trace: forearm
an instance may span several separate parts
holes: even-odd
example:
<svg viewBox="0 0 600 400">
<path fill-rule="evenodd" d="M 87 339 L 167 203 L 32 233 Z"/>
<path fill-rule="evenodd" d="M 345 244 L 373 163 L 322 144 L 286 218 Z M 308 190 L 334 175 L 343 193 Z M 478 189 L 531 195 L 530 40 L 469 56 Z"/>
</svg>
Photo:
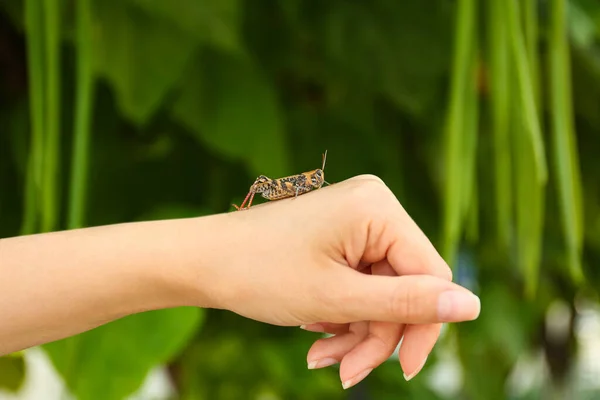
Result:
<svg viewBox="0 0 600 400">
<path fill-rule="evenodd" d="M 156 309 L 188 305 L 202 305 L 211 306 L 208 294 L 197 288 L 210 279 L 205 264 L 212 261 L 207 252 L 215 250 L 217 217 L 213 217 L 125 224 L 11 238 L 0 240 L 0 355 L 28 347 L 56 340 L 85 331 L 130 314 Z"/>
</svg>

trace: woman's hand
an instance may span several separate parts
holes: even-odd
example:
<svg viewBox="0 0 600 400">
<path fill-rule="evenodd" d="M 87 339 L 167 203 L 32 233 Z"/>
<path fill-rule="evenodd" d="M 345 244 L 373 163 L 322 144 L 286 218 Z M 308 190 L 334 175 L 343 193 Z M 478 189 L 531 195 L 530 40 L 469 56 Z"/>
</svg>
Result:
<svg viewBox="0 0 600 400">
<path fill-rule="evenodd" d="M 318 368 L 341 362 L 340 373 L 344 388 L 356 384 L 390 356 L 403 338 L 399 356 L 406 380 L 419 372 L 438 338 L 442 322 L 456 322 L 476 319 L 480 310 L 479 299 L 469 291 L 451 282 L 451 271 L 432 245 L 380 179 L 372 176 L 360 176 L 295 198 L 273 202 L 218 216 L 227 235 L 219 240 L 219 253 L 213 264 L 210 275 L 215 287 L 212 306 L 227 309 L 249 318 L 276 325 L 300 326 L 308 330 L 332 333 L 333 337 L 317 340 L 308 353 L 309 368 Z"/>
<path fill-rule="evenodd" d="M 223 308 L 256 320 L 278 325 L 301 326 L 309 330 L 330 332 L 336 336 L 316 341 L 308 355 L 309 368 L 317 368 L 341 361 L 340 375 L 345 388 L 353 385 L 389 357 L 402 338 L 399 361 L 409 379 L 419 371 L 438 338 L 441 323 L 471 320 L 479 315 L 479 300 L 467 290 L 452 283 L 450 270 L 385 185 L 377 177 L 361 176 L 295 198 L 256 206 L 247 210 L 198 218 L 132 223 L 10 238 L 0 240 L 0 349 L 0 355 L 77 334 L 130 314 L 156 309 L 183 306 Z"/>
</svg>

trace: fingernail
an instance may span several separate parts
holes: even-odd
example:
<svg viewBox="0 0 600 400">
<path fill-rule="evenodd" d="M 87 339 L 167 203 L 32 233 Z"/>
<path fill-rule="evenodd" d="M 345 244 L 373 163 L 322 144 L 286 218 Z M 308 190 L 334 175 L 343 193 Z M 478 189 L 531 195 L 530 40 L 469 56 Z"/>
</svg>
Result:
<svg viewBox="0 0 600 400">
<path fill-rule="evenodd" d="M 308 325 L 301 325 L 300 328 L 301 329 L 312 332 L 324 332 L 324 328 L 322 325 L 318 324 L 310 324 Z"/>
<path fill-rule="evenodd" d="M 441 293 L 438 299 L 438 316 L 441 321 L 446 322 L 455 322 L 469 320 L 473 320 L 478 317 L 480 310 L 480 299 L 472 293 L 467 291 L 448 291 Z"/>
<path fill-rule="evenodd" d="M 424 366 L 426 362 L 428 357 L 427 357 L 423 360 L 422 364 L 409 375 L 408 376 L 404 373 L 403 375 L 406 381 L 410 381 L 412 379 L 421 371 Z"/>
<path fill-rule="evenodd" d="M 313 369 L 322 368 L 333 365 L 339 363 L 339 361 L 335 359 L 331 358 L 324 358 L 324 359 L 312 361 L 308 363 L 308 369 Z"/>
<path fill-rule="evenodd" d="M 367 369 L 356 375 L 352 378 L 347 380 L 342 383 L 343 389 L 347 389 L 355 385 L 364 379 L 372 370 L 372 368 L 368 369 Z"/>
</svg>

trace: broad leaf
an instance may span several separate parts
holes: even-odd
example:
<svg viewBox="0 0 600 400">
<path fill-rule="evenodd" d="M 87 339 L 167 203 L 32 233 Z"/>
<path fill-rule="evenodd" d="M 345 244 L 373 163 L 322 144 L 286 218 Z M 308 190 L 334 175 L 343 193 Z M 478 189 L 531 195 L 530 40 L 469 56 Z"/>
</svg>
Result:
<svg viewBox="0 0 600 400">
<path fill-rule="evenodd" d="M 129 119 L 138 124 L 144 124 L 160 106 L 169 90 L 178 82 L 198 43 L 196 39 L 164 19 L 154 17 L 124 1 L 116 0 L 95 1 L 95 5 L 94 68 L 99 75 L 108 79 L 113 86 L 116 93 L 117 101 L 122 111 Z"/>
<path fill-rule="evenodd" d="M 435 6 L 428 2 L 408 2 L 378 1 L 369 3 L 343 2 L 337 6 L 323 18 L 323 39 L 325 56 L 330 62 L 330 79 L 334 82 L 341 78 L 350 82 L 355 87 L 367 87 L 382 93 L 401 108 L 416 116 L 427 117 L 424 113 L 437 103 L 437 98 L 440 94 L 439 86 L 450 62 L 451 40 L 451 15 L 441 1 L 434 2 Z"/>
<path fill-rule="evenodd" d="M 182 350 L 202 321 L 203 311 L 195 308 L 175 308 L 148 312 L 129 316 L 74 337 L 45 345 L 45 349 L 49 354 L 55 366 L 64 379 L 71 392 L 80 400 L 94 399 L 113 400 L 120 400 L 138 389 L 151 369 L 170 360 Z"/>
<path fill-rule="evenodd" d="M 170 1 L 156 0 L 129 0 L 134 4 L 142 8 L 155 17 L 170 21 L 174 26 L 204 42 L 214 45 L 224 50 L 238 51 L 241 49 L 240 44 L 239 32 L 242 8 L 239 0 L 174 0 Z"/>
<path fill-rule="evenodd" d="M 288 165 L 289 160 L 284 135 L 284 127 L 277 95 L 270 82 L 248 58 L 229 57 L 217 53 L 205 52 L 195 65 L 188 73 L 172 111 L 172 116 L 193 132 L 196 137 L 211 148 L 232 158 L 246 161 L 254 175 L 265 174 L 275 178 L 290 172 Z"/>
</svg>

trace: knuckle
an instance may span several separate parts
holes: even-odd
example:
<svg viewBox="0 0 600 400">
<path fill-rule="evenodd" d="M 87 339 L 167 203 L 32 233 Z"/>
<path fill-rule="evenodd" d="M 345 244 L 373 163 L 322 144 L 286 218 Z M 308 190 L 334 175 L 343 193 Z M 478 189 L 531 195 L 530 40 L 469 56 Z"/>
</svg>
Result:
<svg viewBox="0 0 600 400">
<path fill-rule="evenodd" d="M 358 181 L 361 181 L 373 183 L 385 186 L 385 184 L 383 180 L 379 177 L 373 174 L 363 174 L 352 178 Z"/>
<path fill-rule="evenodd" d="M 446 262 L 442 256 L 434 249 L 435 255 L 436 255 L 431 262 L 432 266 L 433 275 L 434 275 L 446 280 L 451 281 L 453 280 L 453 272 L 449 265 Z"/>
<path fill-rule="evenodd" d="M 385 340 L 385 339 L 378 335 L 372 334 L 374 333 L 369 333 L 367 340 L 368 339 L 369 339 L 373 342 L 376 347 L 383 351 L 387 351 L 390 347 L 390 343 Z"/>
<path fill-rule="evenodd" d="M 415 303 L 411 300 L 412 298 L 412 290 L 410 286 L 398 285 L 394 290 L 391 297 L 389 306 L 390 310 L 390 313 L 393 318 L 404 318 L 409 320 L 413 318 L 416 312 L 414 308 Z"/>
<path fill-rule="evenodd" d="M 350 198 L 354 205 L 360 205 L 371 208 L 374 204 L 382 205 L 387 203 L 392 198 L 396 199 L 391 191 L 380 178 L 374 175 L 363 175 L 354 178 L 354 183 L 351 188 Z"/>
<path fill-rule="evenodd" d="M 446 270 L 446 279 L 449 281 L 453 281 L 453 272 L 451 268 L 449 267 L 447 267 Z"/>
<path fill-rule="evenodd" d="M 350 320 L 347 308 L 341 305 L 352 304 L 346 293 L 336 286 L 330 287 L 320 285 L 307 291 L 307 293 L 311 293 L 314 306 L 313 313 L 317 321 L 318 320 L 326 319 L 328 322 L 335 323 L 345 323 Z"/>
</svg>

